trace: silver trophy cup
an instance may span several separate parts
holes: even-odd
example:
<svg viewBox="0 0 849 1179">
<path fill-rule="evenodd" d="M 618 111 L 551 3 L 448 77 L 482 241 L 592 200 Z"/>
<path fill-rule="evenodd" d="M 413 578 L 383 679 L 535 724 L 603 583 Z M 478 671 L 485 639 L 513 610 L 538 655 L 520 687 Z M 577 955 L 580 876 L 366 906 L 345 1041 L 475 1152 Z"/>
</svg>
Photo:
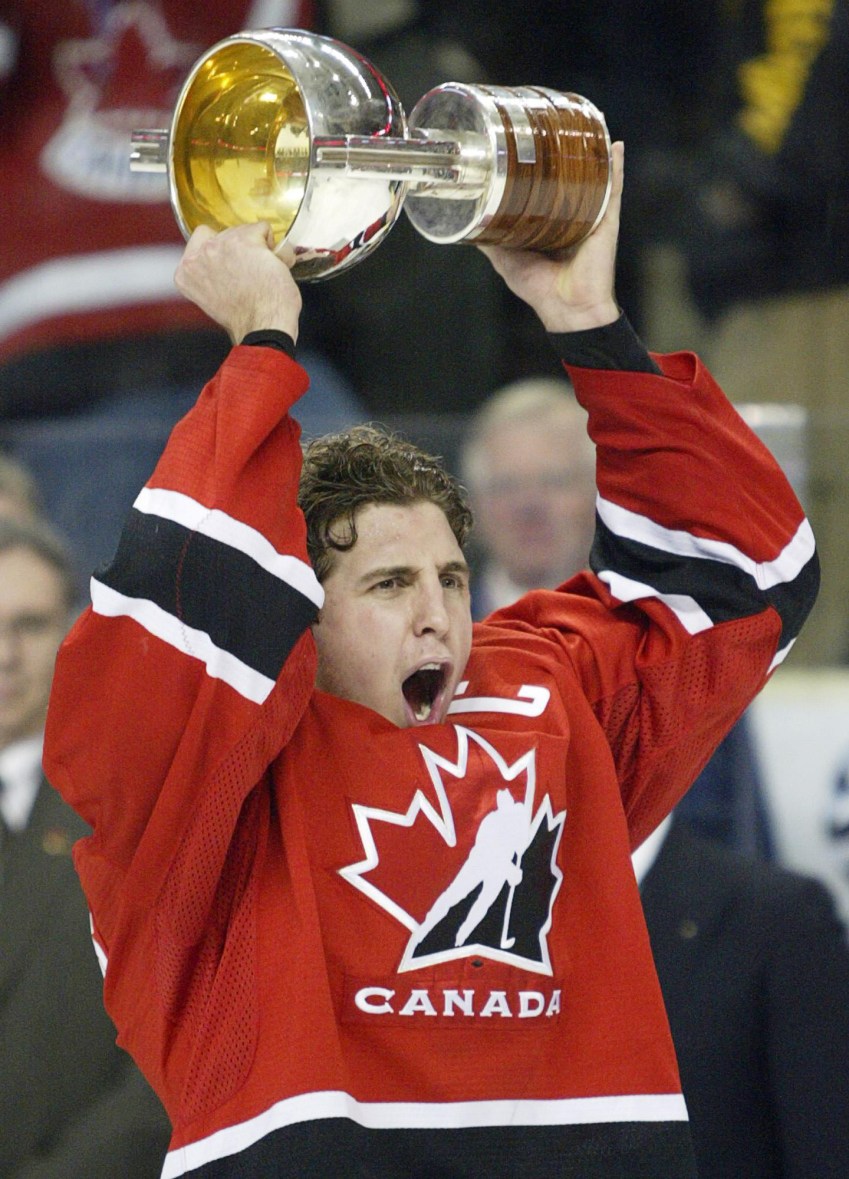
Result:
<svg viewBox="0 0 849 1179">
<path fill-rule="evenodd" d="M 470 242 L 553 252 L 576 244 L 590 233 L 605 212 L 611 185 L 610 137 L 602 114 L 586 98 L 539 87 L 504 87 L 447 83 L 427 92 L 407 117 L 391 85 L 367 59 L 338 40 L 298 29 L 267 29 L 241 32 L 214 45 L 195 63 L 178 96 L 170 128 L 134 131 L 130 165 L 133 170 L 168 172 L 172 208 L 186 238 L 200 223 L 218 229 L 261 220 L 269 221 L 277 244 L 290 243 L 297 257 L 292 272 L 298 281 L 324 279 L 347 269 L 378 247 L 404 209 L 416 230 L 434 243 Z"/>
</svg>

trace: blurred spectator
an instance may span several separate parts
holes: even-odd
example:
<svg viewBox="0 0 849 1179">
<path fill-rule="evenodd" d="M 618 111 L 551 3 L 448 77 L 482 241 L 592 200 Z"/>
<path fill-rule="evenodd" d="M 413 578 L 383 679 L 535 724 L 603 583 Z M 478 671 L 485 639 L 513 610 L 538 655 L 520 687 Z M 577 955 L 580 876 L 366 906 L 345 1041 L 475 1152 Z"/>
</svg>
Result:
<svg viewBox="0 0 849 1179">
<path fill-rule="evenodd" d="M 459 457 L 460 476 L 467 487 L 476 522 L 471 550 L 473 618 L 479 619 L 535 588 L 553 588 L 587 566 L 595 528 L 595 450 L 586 430 L 586 414 L 573 397 L 570 382 L 562 378 L 526 378 L 495 391 L 470 419 Z M 768 859 L 775 854 L 759 765 L 748 716 L 744 715 L 727 735 L 679 805 L 678 814 L 697 831 L 743 853 Z"/>
<path fill-rule="evenodd" d="M 849 1173 L 849 946 L 829 890 L 821 883 L 773 865 L 761 864 L 695 835 L 677 818 L 670 818 L 635 852 L 634 861 L 655 960 L 676 1047 L 700 1179 L 841 1179 Z"/>
<path fill-rule="evenodd" d="M 41 496 L 35 480 L 26 466 L 13 457 L 0 452 L 0 518 L 16 519 L 22 521 L 35 521 L 40 515 L 42 508 Z"/>
<path fill-rule="evenodd" d="M 513 382 L 489 398 L 471 420 L 462 455 L 461 476 L 470 493 L 476 517 L 476 551 L 479 560 L 472 586 L 474 615 L 479 618 L 501 606 L 511 603 L 530 589 L 555 586 L 586 565 L 595 528 L 595 449 L 586 432 L 586 414 L 575 400 L 568 380 L 540 377 Z"/>
<path fill-rule="evenodd" d="M 128 1056 L 115 1046 L 115 1031 L 103 1009 L 102 982 L 90 936 L 87 909 L 71 856 L 72 845 L 89 830 L 44 780 L 41 769 L 41 743 L 55 652 L 68 627 L 77 589 L 67 554 L 44 525 L 0 518 L 0 898 L 4 917 L 0 926 L 0 1037 L 4 1048 L 0 1080 L 0 1178 L 11 1179 L 157 1179 L 170 1135 L 162 1108 Z"/>
</svg>

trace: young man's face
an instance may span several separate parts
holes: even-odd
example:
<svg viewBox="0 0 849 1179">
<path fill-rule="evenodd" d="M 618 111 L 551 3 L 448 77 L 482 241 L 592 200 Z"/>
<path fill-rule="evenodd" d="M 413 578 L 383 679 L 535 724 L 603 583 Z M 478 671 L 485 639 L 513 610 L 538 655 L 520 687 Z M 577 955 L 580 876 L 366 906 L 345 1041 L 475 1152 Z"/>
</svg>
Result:
<svg viewBox="0 0 849 1179">
<path fill-rule="evenodd" d="M 468 566 L 442 510 L 428 501 L 409 505 L 368 505 L 356 515 L 358 539 L 350 551 L 335 553 L 332 570 L 324 581 L 325 603 L 314 631 L 319 660 L 317 688 L 366 706 L 400 727 L 442 722 L 465 668 L 472 645 Z"/>
<path fill-rule="evenodd" d="M 23 547 L 0 552 L 0 748 L 22 738 L 38 734 L 43 727 L 52 679 L 55 656 L 68 624 L 68 612 L 64 597 L 64 588 L 59 573 L 39 556 Z"/>
</svg>

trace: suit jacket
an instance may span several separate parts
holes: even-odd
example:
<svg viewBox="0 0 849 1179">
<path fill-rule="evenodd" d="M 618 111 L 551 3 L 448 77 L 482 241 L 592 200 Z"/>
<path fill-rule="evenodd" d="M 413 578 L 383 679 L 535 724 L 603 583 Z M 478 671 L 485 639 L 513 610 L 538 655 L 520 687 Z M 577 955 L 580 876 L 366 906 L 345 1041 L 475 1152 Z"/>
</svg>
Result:
<svg viewBox="0 0 849 1179">
<path fill-rule="evenodd" d="M 125 1053 L 116 1047 L 114 1029 L 103 1008 L 101 976 L 91 942 L 87 909 L 71 855 L 72 844 L 89 830 L 45 781 L 41 785 L 27 829 L 5 836 L 2 851 L 0 938 L 0 1178 L 13 1179 L 157 1179 L 170 1133 L 160 1104 Z"/>
<path fill-rule="evenodd" d="M 644 909 L 679 1060 L 684 1094 L 689 1108 L 700 1179 L 837 1179 L 849 1175 L 849 946 L 830 893 L 822 884 L 773 865 L 752 860 L 692 834 L 677 818 L 641 886 Z"/>
</svg>

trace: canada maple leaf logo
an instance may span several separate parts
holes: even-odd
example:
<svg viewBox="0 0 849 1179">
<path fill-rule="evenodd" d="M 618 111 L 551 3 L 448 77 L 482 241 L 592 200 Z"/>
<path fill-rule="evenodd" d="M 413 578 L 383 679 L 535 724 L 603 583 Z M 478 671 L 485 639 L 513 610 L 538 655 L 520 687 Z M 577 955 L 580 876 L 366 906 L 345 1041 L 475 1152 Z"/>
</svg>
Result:
<svg viewBox="0 0 849 1179">
<path fill-rule="evenodd" d="M 530 749 L 510 764 L 493 746 L 472 729 L 456 725 L 457 758 L 447 758 L 421 743 L 419 747 L 434 794 L 419 788 L 403 813 L 354 803 L 352 807 L 365 858 L 340 870 L 341 875 L 411 932 L 398 968 L 401 972 L 469 956 L 485 957 L 544 974 L 553 974 L 548 947 L 553 905 L 563 878 L 556 860 L 566 812 L 554 813 L 549 795 L 536 799 L 536 750 Z"/>
<path fill-rule="evenodd" d="M 92 37 L 61 42 L 55 52 L 54 65 L 59 83 L 67 94 L 72 110 L 100 111 L 101 117 L 124 127 L 137 125 L 138 119 L 169 119 L 176 97 L 190 67 L 200 50 L 199 46 L 174 39 L 162 14 L 148 3 L 123 2 L 110 9 L 98 34 Z"/>
<path fill-rule="evenodd" d="M 68 100 L 61 123 L 42 149 L 40 165 L 54 184 L 93 200 L 163 203 L 168 201 L 168 176 L 158 173 L 134 172 L 130 169 L 131 131 L 145 127 L 166 128 L 170 123 L 175 100 L 200 47 L 173 39 L 163 15 L 152 5 L 133 0 L 110 7 L 96 36 L 60 42 L 55 51 L 53 64 L 55 75 Z"/>
</svg>

